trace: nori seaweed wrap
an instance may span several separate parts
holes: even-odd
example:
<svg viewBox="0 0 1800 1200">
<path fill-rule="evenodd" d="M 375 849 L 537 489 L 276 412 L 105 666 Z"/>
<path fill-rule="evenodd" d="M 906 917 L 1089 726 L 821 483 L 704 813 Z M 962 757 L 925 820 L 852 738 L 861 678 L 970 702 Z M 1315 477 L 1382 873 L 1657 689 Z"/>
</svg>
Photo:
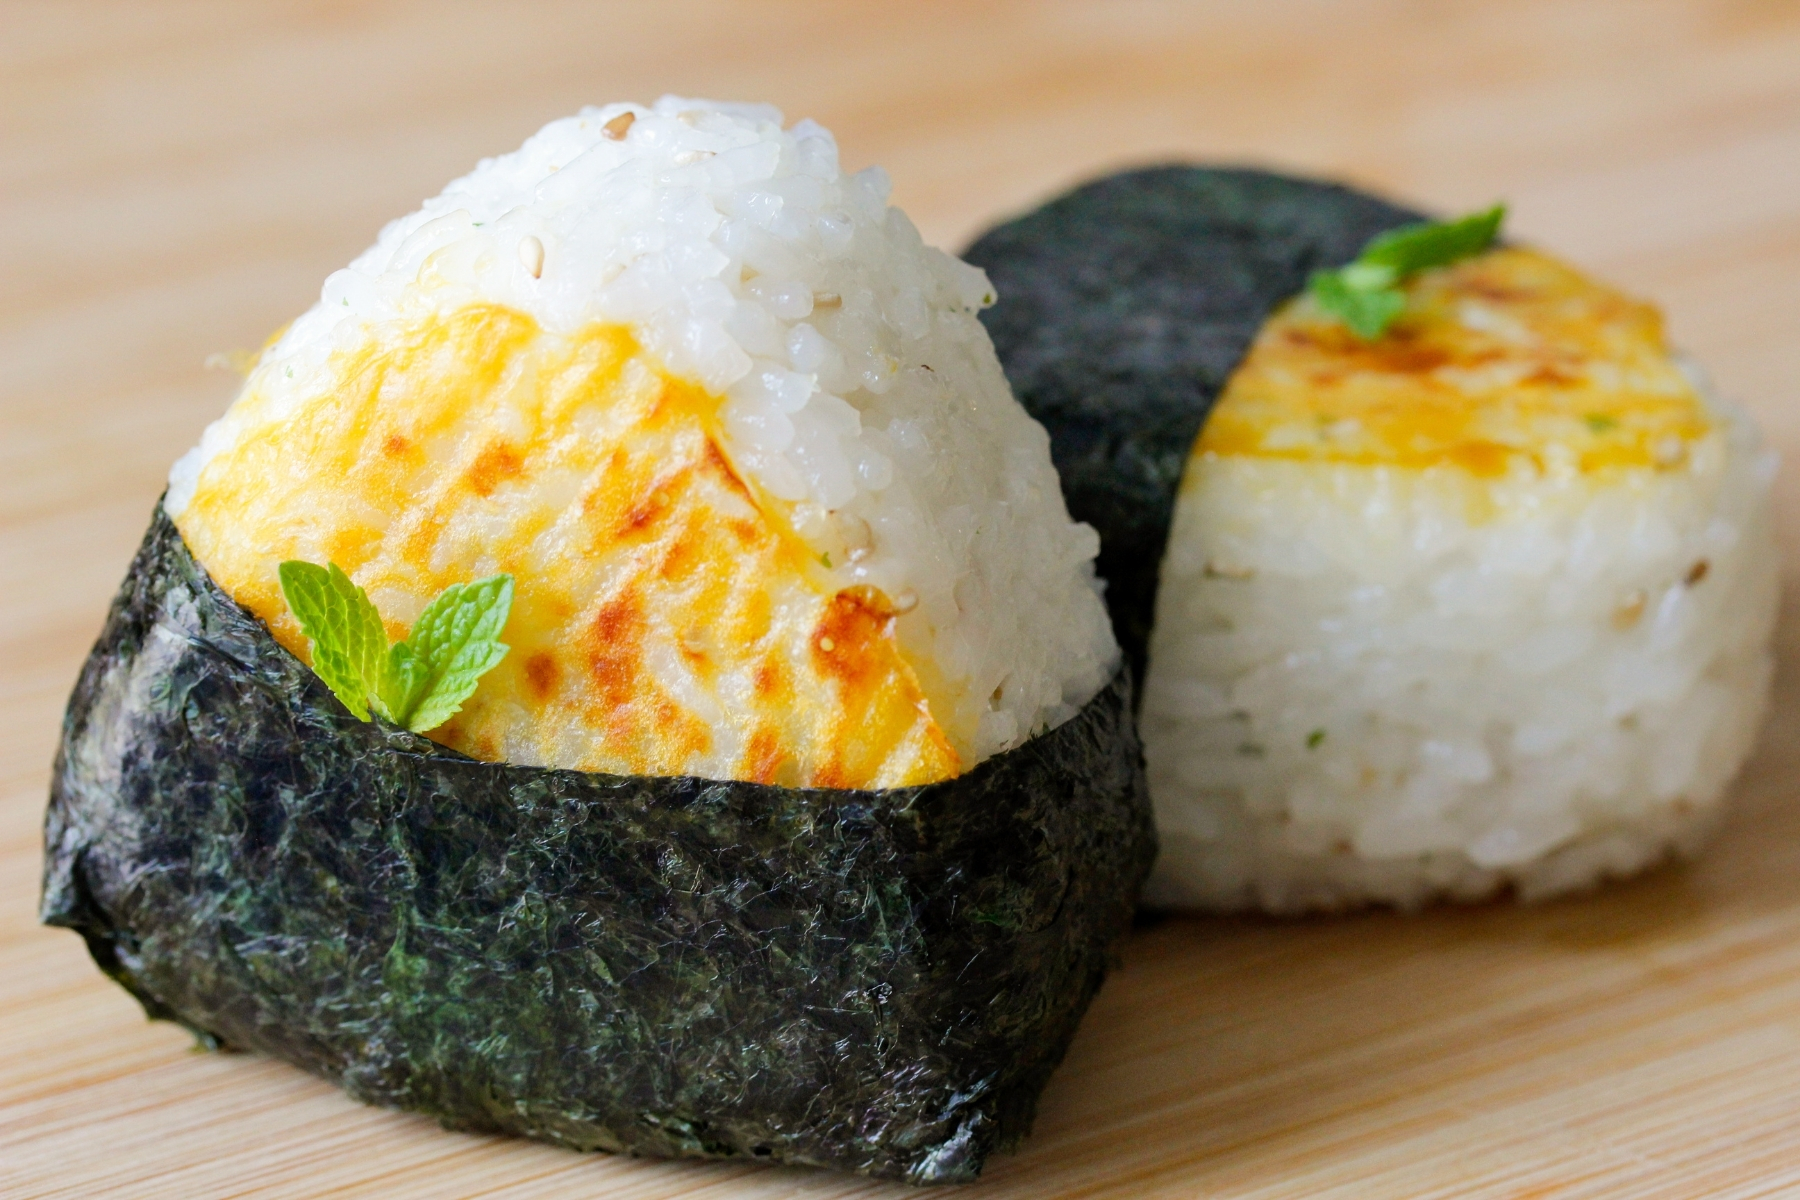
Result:
<svg viewBox="0 0 1800 1200">
<path fill-rule="evenodd" d="M 69 705 L 48 809 L 43 920 L 80 931 L 98 964 L 158 1018 L 181 1021 L 206 1044 L 269 1053 L 335 1081 L 359 1099 L 583 1149 L 816 1164 L 926 1184 L 974 1179 L 988 1154 L 1020 1138 L 1123 933 L 1156 849 L 1129 696 L 1093 574 L 1094 532 L 1068 520 L 1042 433 L 1011 398 L 974 313 L 991 296 L 980 274 L 921 244 L 875 174 L 840 176 L 829 134 L 768 110 L 667 98 L 652 106 L 613 105 L 558 122 L 389 228 L 260 359 L 231 411 L 178 466 Z M 478 674 L 427 723 L 386 692 L 403 649 L 425 663 L 450 626 L 439 603 L 485 574 L 511 598 Z M 337 579 L 376 626 L 355 636 L 300 609 L 289 568 Z M 344 672 L 387 635 L 390 672 L 362 698 Z"/>
<path fill-rule="evenodd" d="M 159 510 L 70 703 L 49 806 L 43 920 L 81 932 L 98 964 L 158 1018 L 180 1021 L 208 1044 L 270 1053 L 332 1080 L 363 1101 L 427 1112 L 452 1127 L 520 1133 L 574 1147 L 667 1156 L 752 1156 L 931 1183 L 974 1179 L 987 1155 L 1027 1132 L 1037 1097 L 1100 982 L 1154 851 L 1123 671 L 1071 721 L 948 782 L 882 791 L 825 791 L 681 777 L 639 778 L 478 762 L 386 723 L 358 723 L 261 624 L 208 580 Z"/>
</svg>

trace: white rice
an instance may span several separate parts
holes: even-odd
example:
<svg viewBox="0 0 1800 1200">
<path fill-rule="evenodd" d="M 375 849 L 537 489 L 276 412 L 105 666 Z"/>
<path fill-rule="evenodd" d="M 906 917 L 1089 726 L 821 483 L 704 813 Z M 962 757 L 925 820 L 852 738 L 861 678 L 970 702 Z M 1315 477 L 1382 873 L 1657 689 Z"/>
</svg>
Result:
<svg viewBox="0 0 1800 1200">
<path fill-rule="evenodd" d="M 935 667 L 933 714 L 968 760 L 978 760 L 1071 717 L 1111 676 L 1118 654 L 1092 572 L 1098 536 L 1068 519 L 1044 431 L 1013 399 L 976 312 L 994 299 L 984 273 L 922 243 L 914 225 L 887 202 L 889 183 L 879 167 L 844 176 L 831 134 L 808 120 L 785 130 L 774 108 L 666 97 L 649 106 L 616 103 L 549 124 L 515 153 L 487 160 L 414 213 L 389 224 L 369 251 L 326 280 L 320 300 L 263 356 L 246 387 L 274 399 L 262 416 L 300 405 L 328 381 L 331 356 L 366 343 L 372 327 L 488 301 L 527 312 L 550 330 L 573 330 L 593 322 L 624 324 L 669 371 L 723 396 L 728 457 L 772 497 L 791 504 L 793 524 L 831 558 L 844 587 L 866 584 L 918 602 L 898 623 L 903 648 Z M 245 432 L 230 412 L 173 468 L 165 508 L 179 519 L 204 466 Z"/>
<path fill-rule="evenodd" d="M 1164 560 L 1141 725 L 1163 849 L 1145 899 L 1152 906 L 1295 912 L 1381 902 L 1410 908 L 1438 898 L 1477 899 L 1509 887 L 1528 900 L 1584 887 L 1699 847 L 1757 733 L 1773 668 L 1769 645 L 1779 586 L 1767 496 L 1776 464 L 1742 413 L 1713 401 L 1723 426 L 1695 445 L 1684 468 L 1611 476 L 1510 477 L 1490 484 L 1463 473 L 1246 457 L 1213 457 L 1190 465 Z"/>
</svg>

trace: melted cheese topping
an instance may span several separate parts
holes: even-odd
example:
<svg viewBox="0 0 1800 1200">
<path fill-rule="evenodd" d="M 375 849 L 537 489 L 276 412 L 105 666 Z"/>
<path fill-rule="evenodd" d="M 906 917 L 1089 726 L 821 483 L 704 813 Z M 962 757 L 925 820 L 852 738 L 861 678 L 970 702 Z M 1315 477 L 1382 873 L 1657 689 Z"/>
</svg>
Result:
<svg viewBox="0 0 1800 1200">
<path fill-rule="evenodd" d="M 277 565 L 288 558 L 337 563 L 368 591 L 395 639 L 443 587 L 505 570 L 516 578 L 514 609 L 504 635 L 512 650 L 455 718 L 430 736 L 477 758 L 640 775 L 692 774 L 803 786 L 891 788 L 954 776 L 961 766 L 896 638 L 894 606 L 875 588 L 839 589 L 787 521 L 788 505 L 749 485 L 721 451 L 720 399 L 660 371 L 623 327 L 597 326 L 563 337 L 510 308 L 479 305 L 409 324 L 378 327 L 366 346 L 337 355 L 331 390 L 285 412 L 253 390 L 238 402 L 244 436 L 206 466 L 178 525 L 194 555 L 227 592 L 267 623 L 280 644 L 306 660 L 310 649 L 278 590 Z"/>
<path fill-rule="evenodd" d="M 1253 456 L 1419 468 L 1452 467 L 1482 478 L 1522 471 L 1561 474 L 1628 468 L 1674 469 L 1713 427 L 1703 400 L 1670 355 L 1657 310 L 1588 279 L 1563 263 L 1531 250 L 1506 248 L 1414 278 L 1406 284 L 1407 309 L 1383 337 L 1366 343 L 1303 297 L 1285 306 L 1265 325 L 1216 407 L 1195 446 L 1195 454 Z"/>
</svg>

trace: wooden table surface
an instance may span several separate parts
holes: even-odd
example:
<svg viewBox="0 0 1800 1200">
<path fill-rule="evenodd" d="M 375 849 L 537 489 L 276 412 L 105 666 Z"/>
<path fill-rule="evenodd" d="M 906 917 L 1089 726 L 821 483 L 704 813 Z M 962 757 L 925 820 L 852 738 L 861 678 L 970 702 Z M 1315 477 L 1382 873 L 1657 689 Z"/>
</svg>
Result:
<svg viewBox="0 0 1800 1200">
<path fill-rule="evenodd" d="M 180 1029 L 154 1024 L 93 968 L 75 935 L 35 925 L 42 800 L 63 701 L 173 460 L 230 399 L 235 379 L 201 366 L 210 352 L 249 346 L 310 304 L 322 279 L 445 181 L 581 104 L 671 92 L 769 100 L 836 130 L 848 165 L 882 162 L 927 239 L 955 247 L 986 222 L 1104 167 L 1164 158 L 1249 160 L 1341 176 L 1451 211 L 1508 198 L 1516 230 L 1665 305 L 1676 338 L 1755 412 L 1791 464 L 1800 459 L 1800 10 L 1794 0 L 1162 3 L 756 3 L 28 3 L 0 0 L 0 925 L 0 1192 L 9 1197 L 829 1197 L 905 1194 L 905 1189 L 819 1172 L 616 1159 L 442 1131 L 426 1119 L 366 1109 L 282 1063 L 193 1052 Z M 1310 921 L 1175 919 L 1137 932 L 1044 1098 L 1035 1135 L 970 1193 L 984 1197 L 1209 1196 L 1745 1197 L 1800 1193 L 1800 622 L 1788 608 L 1774 713 L 1720 837 L 1705 858 L 1581 900 Z M 1800 467 L 1777 484 L 1788 577 L 1800 574 Z"/>
</svg>

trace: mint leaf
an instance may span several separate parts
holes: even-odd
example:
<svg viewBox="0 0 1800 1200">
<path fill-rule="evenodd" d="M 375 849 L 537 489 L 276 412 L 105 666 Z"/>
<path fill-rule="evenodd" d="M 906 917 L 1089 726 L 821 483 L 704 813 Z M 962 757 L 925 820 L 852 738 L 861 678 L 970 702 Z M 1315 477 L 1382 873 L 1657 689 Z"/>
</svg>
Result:
<svg viewBox="0 0 1800 1200">
<path fill-rule="evenodd" d="M 364 591 L 337 566 L 321 567 L 297 559 L 281 563 L 278 573 L 284 597 L 312 645 L 314 670 L 356 719 L 368 722 L 371 681 L 379 679 L 387 652 L 387 638 L 381 619 Z"/>
<path fill-rule="evenodd" d="M 383 624 L 370 599 L 334 564 L 324 567 L 291 559 L 278 568 L 284 597 L 313 646 L 313 669 L 354 716 L 367 722 L 371 711 L 418 734 L 435 727 L 457 713 L 484 674 L 505 657 L 509 648 L 498 640 L 511 610 L 513 578 L 505 574 L 447 588 L 423 611 L 406 640 L 389 646 Z"/>
<path fill-rule="evenodd" d="M 386 720 L 402 725 L 422 698 L 429 680 L 429 668 L 414 652 L 410 644 L 403 641 L 390 646 L 372 705 Z"/>
<path fill-rule="evenodd" d="M 1396 288 L 1386 287 L 1367 290 L 1353 286 L 1344 279 L 1344 272 L 1316 272 L 1309 282 L 1309 290 L 1321 309 L 1340 320 L 1362 339 L 1371 340 L 1380 336 L 1405 307 L 1405 295 Z"/>
<path fill-rule="evenodd" d="M 475 689 L 481 676 L 502 660 L 510 648 L 498 640 L 509 616 L 513 592 L 513 577 L 503 574 L 467 584 L 452 585 L 437 597 L 420 616 L 406 642 L 395 646 L 388 659 L 383 691 L 393 699 L 393 720 L 421 734 L 454 716 Z"/>
<path fill-rule="evenodd" d="M 1370 239 L 1354 262 L 1338 270 L 1316 272 L 1309 281 L 1309 292 L 1322 310 L 1342 321 L 1364 341 L 1379 338 L 1405 307 L 1405 296 L 1397 286 L 1412 273 L 1449 264 L 1480 253 L 1492 245 L 1505 215 L 1505 205 L 1496 205 L 1490 209 L 1448 222 L 1422 222 L 1398 228 Z"/>
<path fill-rule="evenodd" d="M 1423 222 L 1397 228 L 1373 238 L 1358 255 L 1357 264 L 1389 267 L 1401 276 L 1449 264 L 1480 253 L 1492 245 L 1505 215 L 1504 204 L 1448 222 Z"/>
<path fill-rule="evenodd" d="M 1393 288 L 1401 278 L 1400 272 L 1391 266 L 1380 264 L 1372 264 L 1359 260 L 1348 265 L 1335 273 L 1348 288 L 1354 291 L 1372 292 Z"/>
</svg>

